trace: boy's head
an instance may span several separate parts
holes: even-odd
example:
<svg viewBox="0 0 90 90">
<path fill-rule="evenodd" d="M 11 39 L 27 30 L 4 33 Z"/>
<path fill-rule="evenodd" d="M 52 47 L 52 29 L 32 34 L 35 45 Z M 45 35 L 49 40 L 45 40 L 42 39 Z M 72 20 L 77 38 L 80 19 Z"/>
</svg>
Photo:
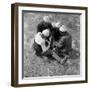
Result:
<svg viewBox="0 0 90 90">
<path fill-rule="evenodd" d="M 43 19 L 45 22 L 51 22 L 51 16 L 44 16 Z"/>
<path fill-rule="evenodd" d="M 67 30 L 67 29 L 66 25 L 63 25 L 58 29 L 62 32 L 66 32 Z"/>
<path fill-rule="evenodd" d="M 50 30 L 48 29 L 46 29 L 42 31 L 42 33 L 45 37 L 49 37 L 50 33 Z"/>
</svg>

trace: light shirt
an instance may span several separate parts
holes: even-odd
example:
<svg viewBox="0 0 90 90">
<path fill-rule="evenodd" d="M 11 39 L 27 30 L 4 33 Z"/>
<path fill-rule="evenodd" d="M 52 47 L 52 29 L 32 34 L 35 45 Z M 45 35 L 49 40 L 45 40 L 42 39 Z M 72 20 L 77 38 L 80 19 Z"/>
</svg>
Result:
<svg viewBox="0 0 90 90">
<path fill-rule="evenodd" d="M 35 42 L 39 45 L 40 45 L 43 51 L 44 52 L 45 52 L 49 49 L 50 45 L 50 42 L 49 44 L 46 48 L 45 43 L 45 39 L 41 37 L 43 36 L 41 36 L 42 34 L 43 33 L 39 32 L 35 35 Z"/>
</svg>

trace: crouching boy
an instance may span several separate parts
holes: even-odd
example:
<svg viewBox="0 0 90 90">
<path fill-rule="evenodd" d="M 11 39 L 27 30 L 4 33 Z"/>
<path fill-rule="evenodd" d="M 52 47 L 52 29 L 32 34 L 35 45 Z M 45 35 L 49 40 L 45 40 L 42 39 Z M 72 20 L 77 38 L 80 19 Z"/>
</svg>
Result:
<svg viewBox="0 0 90 90">
<path fill-rule="evenodd" d="M 52 53 L 50 49 L 49 51 L 51 39 L 50 34 L 50 30 L 48 29 L 43 30 L 42 32 L 38 32 L 35 36 L 33 47 L 34 47 L 35 53 L 36 55 L 42 57 L 43 56 L 47 56 L 47 57 L 52 55 Z"/>
</svg>

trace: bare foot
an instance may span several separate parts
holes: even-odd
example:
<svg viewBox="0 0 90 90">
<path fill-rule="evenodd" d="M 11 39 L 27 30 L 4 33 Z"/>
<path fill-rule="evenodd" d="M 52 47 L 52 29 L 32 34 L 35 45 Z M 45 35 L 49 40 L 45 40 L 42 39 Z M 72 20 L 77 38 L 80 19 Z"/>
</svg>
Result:
<svg viewBox="0 0 90 90">
<path fill-rule="evenodd" d="M 63 66 L 67 61 L 69 57 L 70 56 L 66 56 L 60 61 Z"/>
</svg>

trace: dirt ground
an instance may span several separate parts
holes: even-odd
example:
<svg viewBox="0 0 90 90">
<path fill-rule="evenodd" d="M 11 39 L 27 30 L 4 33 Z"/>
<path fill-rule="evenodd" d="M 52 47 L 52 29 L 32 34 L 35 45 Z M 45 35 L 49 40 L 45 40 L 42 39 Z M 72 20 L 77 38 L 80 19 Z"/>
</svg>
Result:
<svg viewBox="0 0 90 90">
<path fill-rule="evenodd" d="M 23 16 L 24 24 L 24 59 L 23 70 L 24 68 L 23 76 L 26 77 L 34 77 L 49 76 L 53 76 L 70 75 L 79 75 L 80 73 L 80 57 L 75 56 L 76 52 L 75 51 L 72 55 L 72 56 L 73 57 L 68 60 L 72 63 L 70 65 L 66 63 L 65 65 L 62 65 L 55 60 L 48 60 L 41 58 L 37 57 L 34 53 L 33 49 L 32 48 L 34 36 L 35 36 L 38 23 L 40 23 L 42 21 L 42 17 L 46 15 L 51 15 L 53 18 L 54 23 L 56 21 L 61 21 L 67 25 L 69 29 L 68 28 L 68 32 L 72 35 L 72 38 L 75 43 L 73 44 L 73 48 L 78 50 L 79 53 L 80 47 L 80 25 L 79 27 L 80 23 L 80 17 L 79 15 L 67 14 L 58 14 L 38 13 L 39 12 L 36 13 L 24 12 Z"/>
</svg>

